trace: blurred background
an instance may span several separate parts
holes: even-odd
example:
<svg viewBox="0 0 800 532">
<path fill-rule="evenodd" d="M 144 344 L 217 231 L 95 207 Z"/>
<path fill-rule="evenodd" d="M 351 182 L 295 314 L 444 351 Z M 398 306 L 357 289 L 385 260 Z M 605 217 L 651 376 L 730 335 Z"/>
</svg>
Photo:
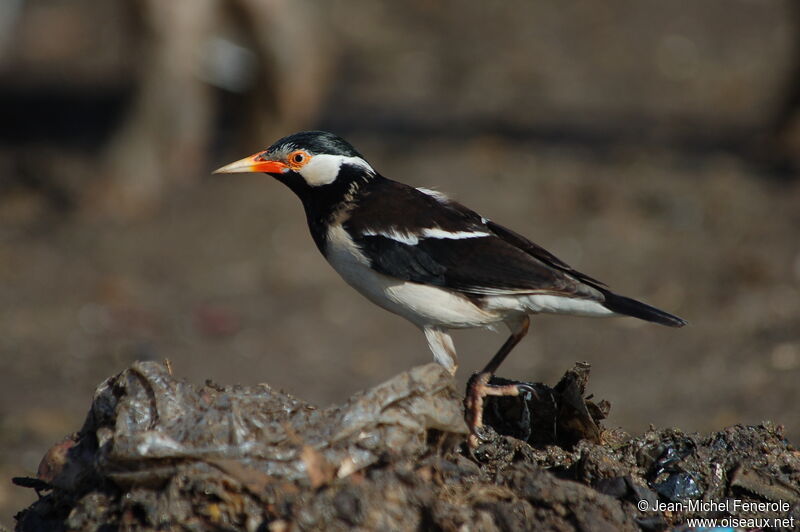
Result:
<svg viewBox="0 0 800 532">
<path fill-rule="evenodd" d="M 0 4 L 0 525 L 12 525 L 12 515 L 35 496 L 10 484 L 11 476 L 32 476 L 48 446 L 80 427 L 97 384 L 139 359 L 171 359 L 176 374 L 193 382 L 267 383 L 320 405 L 329 404 L 431 359 L 422 334 L 407 322 L 377 309 L 344 284 L 316 252 L 297 199 L 278 183 L 262 175 L 210 176 L 210 170 L 270 145 L 277 138 L 301 129 L 329 129 L 349 139 L 382 174 L 414 185 L 436 188 L 529 237 L 578 269 L 605 281 L 618 292 L 642 299 L 690 320 L 688 328 L 674 330 L 634 321 L 541 317 L 501 369 L 501 376 L 554 383 L 577 359 L 593 364 L 591 392 L 613 404 L 608 424 L 638 434 L 651 424 L 704 432 L 769 419 L 785 425 L 790 439 L 800 441 L 800 3 L 790 0 L 704 0 L 698 3 L 651 0 L 566 1 L 562 2 L 419 0 L 392 3 L 367 0 L 3 0 Z M 506 337 L 486 331 L 455 332 L 462 380 L 484 364 Z"/>
</svg>

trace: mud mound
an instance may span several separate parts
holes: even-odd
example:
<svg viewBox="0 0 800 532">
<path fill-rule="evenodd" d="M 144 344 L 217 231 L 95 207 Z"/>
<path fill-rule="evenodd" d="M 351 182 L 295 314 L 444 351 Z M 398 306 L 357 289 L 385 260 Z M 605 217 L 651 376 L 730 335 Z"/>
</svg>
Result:
<svg viewBox="0 0 800 532">
<path fill-rule="evenodd" d="M 464 527 L 479 530 L 658 530 L 686 523 L 690 517 L 751 519 L 727 525 L 800 529 L 800 455 L 771 423 L 750 427 L 736 426 L 708 436 L 685 434 L 676 429 L 652 430 L 637 438 L 600 425 L 609 405 L 583 399 L 589 368 L 579 364 L 554 388 L 528 382 L 530 393 L 488 405 L 486 421 L 507 436 L 487 429 L 484 442 L 472 453 L 466 448 L 460 396 L 447 373 L 435 364 L 417 367 L 340 405 L 319 409 L 266 385 L 250 387 L 188 384 L 173 377 L 165 366 L 143 361 L 100 385 L 83 428 L 52 448 L 43 459 L 37 479 L 15 479 L 15 483 L 38 490 L 41 499 L 17 515 L 17 530 L 158 530 L 353 530 L 455 530 Z"/>
</svg>

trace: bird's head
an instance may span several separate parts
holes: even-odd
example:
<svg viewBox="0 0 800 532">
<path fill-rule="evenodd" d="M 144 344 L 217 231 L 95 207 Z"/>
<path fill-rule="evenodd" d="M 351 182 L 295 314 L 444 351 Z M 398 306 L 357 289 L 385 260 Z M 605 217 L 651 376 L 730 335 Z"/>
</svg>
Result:
<svg viewBox="0 0 800 532">
<path fill-rule="evenodd" d="M 266 149 L 217 169 L 214 173 L 267 173 L 287 185 L 301 197 L 323 187 L 330 185 L 348 185 L 352 182 L 374 176 L 375 172 L 363 157 L 345 140 L 331 133 L 319 131 L 309 131 L 298 133 L 282 138 Z"/>
</svg>

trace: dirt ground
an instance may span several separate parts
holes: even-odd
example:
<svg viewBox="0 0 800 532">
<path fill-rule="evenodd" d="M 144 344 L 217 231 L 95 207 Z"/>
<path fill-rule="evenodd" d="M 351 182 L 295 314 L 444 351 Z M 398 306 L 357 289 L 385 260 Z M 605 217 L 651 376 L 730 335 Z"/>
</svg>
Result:
<svg viewBox="0 0 800 532">
<path fill-rule="evenodd" d="M 211 382 L 199 387 L 175 378 L 165 363 L 139 362 L 99 386 L 83 427 L 50 449 L 35 478 L 14 479 L 16 484 L 35 489 L 40 500 L 17 516 L 19 532 L 126 529 L 131 531 L 280 530 L 551 530 L 572 531 L 696 529 L 690 518 L 720 518 L 719 525 L 737 529 L 800 530 L 800 455 L 773 424 L 732 427 L 708 436 L 688 435 L 677 429 L 651 430 L 635 438 L 619 430 L 604 430 L 601 425 L 609 404 L 586 399 L 589 367 L 578 363 L 553 387 L 538 383 L 524 383 L 531 392 L 512 398 L 489 398 L 484 421 L 510 438 L 484 426 L 478 446 L 467 448 L 460 396 L 449 373 L 436 363 L 418 366 L 340 404 L 319 409 L 269 386 L 224 386 Z"/>
<path fill-rule="evenodd" d="M 640 435 L 651 426 L 710 432 L 736 423 L 757 424 L 766 419 L 785 425 L 788 439 L 798 441 L 800 354 L 800 184 L 773 180 L 731 155 L 699 157 L 666 151 L 627 149 L 607 152 L 479 137 L 455 144 L 442 139 L 388 143 L 357 135 L 351 139 L 381 173 L 420 186 L 435 187 L 528 236 L 579 269 L 608 283 L 616 291 L 648 301 L 688 319 L 690 325 L 677 331 L 627 319 L 599 320 L 558 317 L 535 318 L 531 333 L 502 366 L 500 376 L 551 383 L 578 359 L 593 364 L 593 392 L 615 405 L 606 424 Z M 309 238 L 299 205 L 286 189 L 262 176 L 211 177 L 168 198 L 163 213 L 139 223 L 117 224 L 51 213 L 38 196 L 22 191 L 4 198 L 0 231 L 0 350 L 0 476 L 32 476 L 45 450 L 81 424 L 96 384 L 137 360 L 171 359 L 177 373 L 192 382 L 272 383 L 317 405 L 339 402 L 410 367 L 430 360 L 422 335 L 407 322 L 375 308 L 344 284 L 320 257 Z M 461 381 L 485 362 L 504 337 L 487 331 L 456 332 Z M 10 527 L 12 514 L 33 500 L 30 492 L 0 483 L 1 523 Z M 86 160 L 56 161 L 91 173 Z"/>
</svg>

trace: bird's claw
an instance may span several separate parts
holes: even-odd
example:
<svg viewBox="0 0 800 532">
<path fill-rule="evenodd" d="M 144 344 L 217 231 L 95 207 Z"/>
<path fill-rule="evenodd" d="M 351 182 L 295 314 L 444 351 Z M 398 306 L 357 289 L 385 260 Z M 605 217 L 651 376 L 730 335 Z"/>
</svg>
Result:
<svg viewBox="0 0 800 532">
<path fill-rule="evenodd" d="M 538 397 L 538 394 L 533 386 L 525 383 L 519 383 L 515 385 L 518 390 L 518 395 L 522 395 L 524 400 L 528 401 L 534 397 Z"/>
<path fill-rule="evenodd" d="M 522 383 L 503 385 L 489 384 L 492 375 L 488 372 L 479 372 L 472 375 L 468 381 L 466 395 L 464 402 L 466 420 L 469 428 L 468 445 L 473 451 L 481 441 L 486 441 L 485 430 L 483 423 L 484 399 L 488 396 L 522 396 L 526 401 L 537 394 L 536 390 L 530 385 Z"/>
</svg>

